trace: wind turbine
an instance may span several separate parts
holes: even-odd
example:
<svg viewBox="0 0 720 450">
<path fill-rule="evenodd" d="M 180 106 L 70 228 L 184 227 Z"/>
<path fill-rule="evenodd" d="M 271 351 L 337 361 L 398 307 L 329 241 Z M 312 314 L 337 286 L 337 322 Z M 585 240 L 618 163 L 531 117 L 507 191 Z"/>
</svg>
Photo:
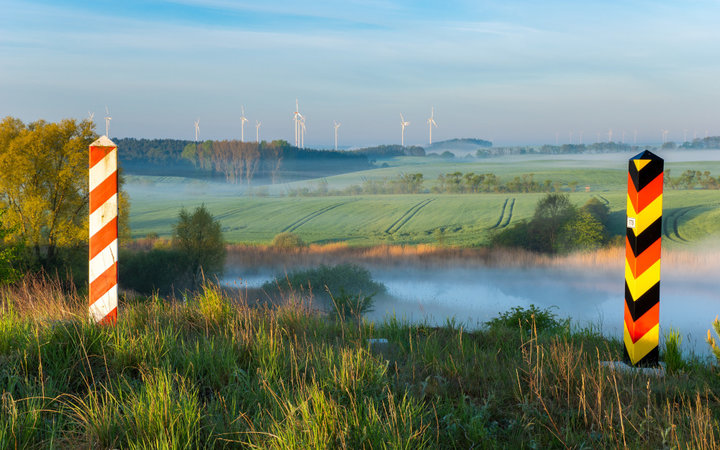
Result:
<svg viewBox="0 0 720 450">
<path fill-rule="evenodd" d="M 438 127 L 437 123 L 434 120 L 434 107 L 432 107 L 431 110 L 431 115 L 428 119 L 427 121 L 429 129 L 429 144 L 432 145 L 432 126 Z"/>
<path fill-rule="evenodd" d="M 341 125 L 342 124 L 335 121 L 333 121 L 334 127 L 334 135 L 335 141 L 334 139 L 335 147 L 336 152 L 338 148 L 338 129 Z"/>
<path fill-rule="evenodd" d="M 301 116 L 300 122 L 301 131 L 300 129 L 301 139 L 301 148 L 304 149 L 304 137 L 306 130 L 305 122 L 305 118 Z"/>
<path fill-rule="evenodd" d="M 244 123 L 249 121 L 248 120 L 244 114 L 244 106 L 241 107 L 242 114 L 240 119 L 241 121 L 241 142 L 244 142 Z"/>
<path fill-rule="evenodd" d="M 93 122 L 94 118 L 94 112 L 92 112 L 88 111 L 88 120 L 91 122 Z"/>
<path fill-rule="evenodd" d="M 259 129 L 262 123 L 261 122 L 256 120 L 256 142 L 260 143 L 259 142 Z"/>
<path fill-rule="evenodd" d="M 112 118 L 110 115 L 108 107 L 106 105 L 106 114 L 105 118 L 106 126 L 106 134 L 105 134 L 109 139 L 109 125 L 110 121 Z"/>
<path fill-rule="evenodd" d="M 609 129 L 608 134 L 608 143 L 612 142 L 613 130 L 611 129 Z"/>
<path fill-rule="evenodd" d="M 401 120 L 401 146 L 405 147 L 404 146 L 404 133 L 405 127 L 409 125 L 410 123 L 404 119 L 402 114 L 400 114 Z"/>
<path fill-rule="evenodd" d="M 195 132 L 195 142 L 197 145 L 198 140 L 199 126 L 199 119 L 194 122 Z"/>
<path fill-rule="evenodd" d="M 667 136 L 669 132 L 668 130 L 661 130 L 662 134 L 662 142 L 663 144 L 667 142 Z"/>
<path fill-rule="evenodd" d="M 294 122 L 295 130 L 295 147 L 298 147 L 299 141 L 300 127 L 300 123 L 299 125 L 300 120 L 304 120 L 304 118 L 299 111 L 298 100 L 296 97 L 296 107 L 293 118 Z"/>
</svg>

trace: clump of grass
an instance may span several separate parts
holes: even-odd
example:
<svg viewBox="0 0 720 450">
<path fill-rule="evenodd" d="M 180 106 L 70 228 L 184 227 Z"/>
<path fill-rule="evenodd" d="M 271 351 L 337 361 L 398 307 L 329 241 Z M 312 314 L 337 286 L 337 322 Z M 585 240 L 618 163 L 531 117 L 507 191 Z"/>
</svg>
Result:
<svg viewBox="0 0 720 450">
<path fill-rule="evenodd" d="M 708 330 L 707 335 L 707 341 L 711 348 L 711 350 L 716 359 L 717 363 L 720 364 L 720 345 L 718 345 L 712 335 L 710 330 Z M 720 320 L 716 315 L 716 317 L 712 324 L 716 334 L 720 337 Z"/>
<path fill-rule="evenodd" d="M 685 365 L 681 352 L 680 347 L 682 343 L 682 337 L 679 330 L 671 328 L 664 334 L 665 343 L 664 361 L 668 371 L 675 372 L 683 369 Z"/>
</svg>

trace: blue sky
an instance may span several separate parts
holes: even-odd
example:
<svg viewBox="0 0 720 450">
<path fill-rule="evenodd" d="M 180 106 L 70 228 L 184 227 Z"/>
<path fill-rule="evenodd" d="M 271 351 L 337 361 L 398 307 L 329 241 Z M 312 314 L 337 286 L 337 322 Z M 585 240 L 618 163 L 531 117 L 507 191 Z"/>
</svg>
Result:
<svg viewBox="0 0 720 450">
<path fill-rule="evenodd" d="M 215 0 L 93 2 L 1 0 L 0 9 L 0 116 L 12 115 L 23 120 L 81 118 L 94 111 L 99 132 L 104 132 L 104 106 L 111 108 L 111 136 L 193 139 L 193 120 L 200 119 L 200 139 L 239 139 L 241 104 L 249 121 L 245 127 L 245 140 L 255 140 L 255 120 L 261 121 L 260 138 L 293 140 L 292 114 L 296 97 L 307 120 L 306 146 L 332 146 L 334 120 L 340 121 L 339 138 L 341 147 L 400 142 L 400 112 L 412 123 L 406 130 L 406 144 L 426 145 L 428 138 L 427 118 L 433 106 L 439 128 L 433 130 L 433 140 L 475 136 L 503 144 L 570 142 L 606 140 L 612 128 L 613 140 L 631 142 L 637 129 L 638 142 L 659 141 L 665 128 L 671 141 L 720 133 L 720 1 L 506 1 L 502 2 L 359 1 L 254 2 Z"/>
</svg>

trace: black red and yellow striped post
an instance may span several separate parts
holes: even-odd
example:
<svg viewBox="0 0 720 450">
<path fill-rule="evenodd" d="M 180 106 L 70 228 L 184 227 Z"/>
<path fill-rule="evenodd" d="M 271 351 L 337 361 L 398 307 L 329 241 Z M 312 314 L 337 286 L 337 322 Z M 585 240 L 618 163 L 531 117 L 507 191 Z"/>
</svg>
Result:
<svg viewBox="0 0 720 450">
<path fill-rule="evenodd" d="M 660 269 L 662 220 L 663 169 L 664 160 L 647 150 L 629 159 L 628 180 L 626 243 L 624 328 L 625 360 L 634 366 L 658 366 Z"/>
</svg>

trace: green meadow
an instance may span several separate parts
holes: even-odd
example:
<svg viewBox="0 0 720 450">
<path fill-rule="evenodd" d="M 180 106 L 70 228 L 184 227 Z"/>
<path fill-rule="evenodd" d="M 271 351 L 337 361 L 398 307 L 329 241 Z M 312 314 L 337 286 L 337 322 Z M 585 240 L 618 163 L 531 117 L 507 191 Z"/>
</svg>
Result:
<svg viewBox="0 0 720 450">
<path fill-rule="evenodd" d="M 481 246 L 487 243 L 493 232 L 531 217 L 537 202 L 544 194 L 524 193 L 441 194 L 432 192 L 438 175 L 455 172 L 494 173 L 504 182 L 530 173 L 538 183 L 549 179 L 570 194 L 571 201 L 579 206 L 594 197 L 608 204 L 611 210 L 611 232 L 622 235 L 624 229 L 627 175 L 625 154 L 615 159 L 466 160 L 442 161 L 425 158 L 407 157 L 388 160 L 376 169 L 317 179 L 272 185 L 248 187 L 174 177 L 152 177 L 130 176 L 127 183 L 131 196 L 131 225 L 134 238 L 139 238 L 151 233 L 169 237 L 181 207 L 192 208 L 204 204 L 221 223 L 226 241 L 236 243 L 269 243 L 278 232 L 291 231 L 311 243 L 345 242 L 354 245 L 442 243 L 463 246 Z M 672 248 L 681 248 L 701 243 L 720 233 L 720 192 L 712 190 L 666 190 L 664 197 L 664 244 Z M 366 180 L 391 180 L 403 173 L 422 173 L 425 180 L 422 194 L 410 194 L 304 197 L 289 197 L 286 193 L 304 187 L 312 191 L 324 183 L 331 191 L 362 184 Z M 686 170 L 708 170 L 715 175 L 720 175 L 720 162 L 684 162 L 666 164 L 674 177 Z M 572 182 L 577 182 L 576 192 L 570 191 Z"/>
</svg>

